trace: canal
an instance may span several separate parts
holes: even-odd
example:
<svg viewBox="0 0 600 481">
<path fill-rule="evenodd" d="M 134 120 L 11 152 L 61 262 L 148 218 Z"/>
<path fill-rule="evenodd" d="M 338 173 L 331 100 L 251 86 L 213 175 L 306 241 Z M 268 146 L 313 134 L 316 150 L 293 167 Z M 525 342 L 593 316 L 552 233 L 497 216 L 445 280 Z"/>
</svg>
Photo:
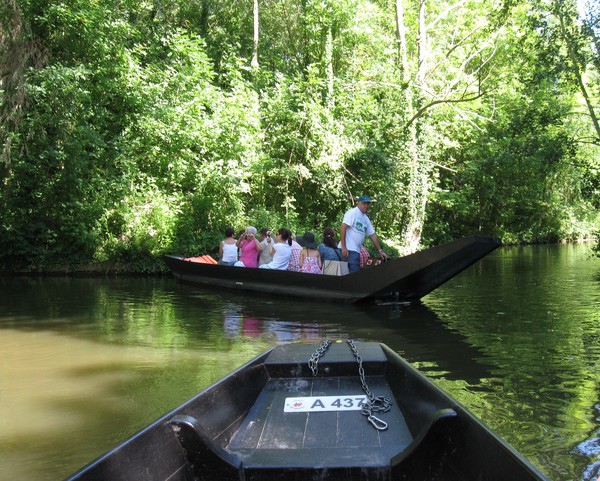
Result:
<svg viewBox="0 0 600 481">
<path fill-rule="evenodd" d="M 593 258 L 589 245 L 502 247 L 412 306 L 345 306 L 267 297 L 247 297 L 227 292 L 206 291 L 169 278 L 0 278 L 0 480 L 40 481 L 61 480 L 136 431 L 261 352 L 278 343 L 303 342 L 317 343 L 324 338 L 378 341 L 386 343 L 475 414 L 523 454 L 553 481 L 595 481 L 600 475 L 600 259 Z"/>
</svg>

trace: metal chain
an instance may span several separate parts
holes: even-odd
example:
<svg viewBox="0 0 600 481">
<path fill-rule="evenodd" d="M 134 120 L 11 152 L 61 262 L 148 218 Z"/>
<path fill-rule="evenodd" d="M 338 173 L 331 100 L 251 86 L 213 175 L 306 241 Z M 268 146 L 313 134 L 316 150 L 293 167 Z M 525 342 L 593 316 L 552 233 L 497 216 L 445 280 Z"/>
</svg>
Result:
<svg viewBox="0 0 600 481">
<path fill-rule="evenodd" d="M 350 338 L 347 342 L 355 357 L 359 366 L 359 376 L 363 390 L 367 396 L 368 400 L 363 405 L 361 412 L 363 415 L 367 416 L 368 421 L 378 430 L 384 430 L 388 428 L 388 424 L 375 416 L 373 413 L 379 413 L 389 411 L 392 405 L 392 401 L 388 398 L 384 396 L 375 397 L 374 395 L 367 385 L 364 370 L 362 363 L 362 359 L 354 342 Z"/>
<path fill-rule="evenodd" d="M 366 416 L 369 422 L 378 430 L 384 430 L 388 428 L 388 424 L 375 416 L 373 413 L 380 413 L 389 411 L 392 405 L 392 401 L 388 398 L 384 396 L 375 397 L 367 384 L 361 357 L 354 342 L 350 338 L 347 342 L 353 354 L 357 361 L 359 367 L 358 369 L 361 386 L 367 397 L 367 401 L 363 403 L 361 413 Z M 331 344 L 331 341 L 326 339 L 317 348 L 308 361 L 308 365 L 311 370 L 313 376 L 317 376 L 319 359 L 323 356 Z"/>
<path fill-rule="evenodd" d="M 328 348 L 331 344 L 331 341 L 327 339 L 321 342 L 321 343 L 314 353 L 313 353 L 308 361 L 308 365 L 311 370 L 313 376 L 317 376 L 318 372 L 318 364 L 319 360 L 324 354 Z"/>
</svg>

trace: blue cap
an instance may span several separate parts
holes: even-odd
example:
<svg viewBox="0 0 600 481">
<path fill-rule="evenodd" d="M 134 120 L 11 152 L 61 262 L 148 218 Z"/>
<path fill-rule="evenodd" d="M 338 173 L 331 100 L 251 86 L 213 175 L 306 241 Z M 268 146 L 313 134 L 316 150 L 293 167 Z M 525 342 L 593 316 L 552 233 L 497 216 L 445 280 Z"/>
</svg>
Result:
<svg viewBox="0 0 600 481">
<path fill-rule="evenodd" d="M 358 198 L 358 202 L 369 203 L 373 202 L 372 201 L 370 197 L 366 195 L 362 195 Z"/>
</svg>

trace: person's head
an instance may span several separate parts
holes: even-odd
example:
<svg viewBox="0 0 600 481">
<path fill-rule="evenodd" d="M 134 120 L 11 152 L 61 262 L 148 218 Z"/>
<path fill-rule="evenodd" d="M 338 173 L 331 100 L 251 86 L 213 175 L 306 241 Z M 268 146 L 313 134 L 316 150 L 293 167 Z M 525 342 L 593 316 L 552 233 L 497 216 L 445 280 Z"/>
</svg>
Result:
<svg viewBox="0 0 600 481">
<path fill-rule="evenodd" d="M 280 228 L 278 231 L 278 235 L 282 242 L 287 242 L 291 247 L 292 243 L 292 234 L 290 230 L 286 228 Z"/>
<path fill-rule="evenodd" d="M 245 236 L 247 239 L 251 239 L 255 238 L 257 234 L 257 230 L 256 228 L 252 226 L 247 226 L 245 232 Z"/>
<path fill-rule="evenodd" d="M 324 246 L 325 245 L 329 247 L 336 248 L 337 248 L 337 243 L 336 234 L 335 230 L 331 227 L 326 227 L 323 231 L 322 238 Z"/>
<path fill-rule="evenodd" d="M 261 240 L 267 237 L 271 237 L 272 235 L 272 234 L 271 230 L 265 227 L 263 227 L 260 232 L 260 234 Z"/>
<path fill-rule="evenodd" d="M 303 234 L 304 245 L 302 246 L 311 249 L 315 249 L 317 248 L 317 244 L 315 240 L 315 237 L 313 233 L 308 231 Z"/>
<path fill-rule="evenodd" d="M 372 202 L 370 197 L 366 195 L 361 195 L 358 199 L 357 206 L 361 212 L 366 213 L 370 206 Z"/>
<path fill-rule="evenodd" d="M 306 246 L 306 242 L 303 236 L 295 236 L 292 232 L 292 239 L 302 247 L 304 247 Z"/>
<path fill-rule="evenodd" d="M 235 234 L 235 230 L 232 228 L 230 227 L 226 229 L 225 233 L 225 237 L 228 238 L 233 237 Z"/>
</svg>

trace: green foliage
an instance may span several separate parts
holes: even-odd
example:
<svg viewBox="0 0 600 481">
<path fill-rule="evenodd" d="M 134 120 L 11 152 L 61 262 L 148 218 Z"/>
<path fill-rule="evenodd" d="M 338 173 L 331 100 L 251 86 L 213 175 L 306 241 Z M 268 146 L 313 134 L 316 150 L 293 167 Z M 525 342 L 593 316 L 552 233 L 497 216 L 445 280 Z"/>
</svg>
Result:
<svg viewBox="0 0 600 481">
<path fill-rule="evenodd" d="M 104 241 L 95 254 L 94 260 L 99 262 L 108 261 L 117 261 L 136 266 L 138 270 L 154 270 L 157 266 L 151 262 L 148 266 L 148 260 L 159 257 L 170 249 L 174 242 L 177 232 L 177 222 L 179 210 L 179 199 L 166 196 L 156 188 L 152 190 L 131 192 L 121 200 L 120 204 L 113 209 L 107 209 L 98 221 L 96 228 L 99 235 Z"/>
<path fill-rule="evenodd" d="M 597 240 L 596 241 L 592 248 L 592 250 L 595 256 L 600 257 L 600 232 L 597 232 L 595 236 Z"/>
<path fill-rule="evenodd" d="M 75 0 L 67 5 L 59 1 L 13 0 L 0 10 L 0 20 L 11 28 L 0 29 L 1 105 L 3 155 L 0 165 L 0 266 L 39 268 L 95 262 L 121 262 L 142 271 L 160 270 L 162 253 L 215 253 L 226 227 L 288 227 L 297 233 L 337 225 L 355 197 L 364 192 L 379 199 L 371 214 L 382 241 L 400 251 L 407 231 L 420 236 L 419 223 L 424 221 L 423 244 L 437 243 L 474 232 L 501 236 L 507 242 L 535 242 L 588 236 L 599 229 L 600 177 L 597 145 L 589 119 L 578 114 L 583 104 L 570 58 L 557 29 L 557 13 L 542 2 L 506 4 L 495 10 L 478 2 L 428 2 L 428 13 L 436 28 L 429 30 L 427 65 L 420 65 L 418 10 L 407 4 L 404 19 L 407 40 L 406 65 L 400 56 L 396 14 L 390 3 L 362 0 L 303 2 L 266 0 L 260 4 L 259 69 L 249 67 L 253 46 L 252 3 L 206 0 L 156 2 Z M 594 96 L 598 91 L 597 55 L 588 42 L 597 40 L 592 29 L 577 31 L 571 3 L 563 7 L 581 66 L 589 64 L 586 79 Z"/>
<path fill-rule="evenodd" d="M 93 220 L 101 208 L 95 201 L 94 185 L 101 183 L 101 174 L 96 167 L 106 147 L 101 133 L 91 121 L 93 105 L 89 90 L 85 87 L 90 77 L 88 69 L 55 65 L 39 72 L 30 78 L 29 102 L 35 107 L 30 109 L 27 121 L 28 130 L 21 133 L 23 149 L 20 156 L 13 156 L 11 171 L 14 178 L 19 180 L 11 183 L 4 192 L 3 200 L 12 218 L 9 229 L 20 237 L 18 248 L 23 256 L 42 258 L 35 262 L 43 264 L 51 260 L 60 262 L 88 257 L 94 248 L 94 237 L 86 228 L 86 223 Z M 13 249 L 7 249 L 4 253 L 11 253 Z"/>
<path fill-rule="evenodd" d="M 456 159 L 460 159 L 461 173 L 444 177 L 432 203 L 432 214 L 440 224 L 430 224 L 429 235 L 436 241 L 475 232 L 484 232 L 501 237 L 506 243 L 556 241 L 560 239 L 576 239 L 589 234 L 597 216 L 586 214 L 588 202 L 582 196 L 577 183 L 582 171 L 577 167 L 577 149 L 573 138 L 568 137 L 562 126 L 566 108 L 565 97 L 555 96 L 532 99 L 510 100 L 514 104 L 477 135 L 468 147 L 461 143 L 460 151 L 453 154 Z"/>
</svg>

